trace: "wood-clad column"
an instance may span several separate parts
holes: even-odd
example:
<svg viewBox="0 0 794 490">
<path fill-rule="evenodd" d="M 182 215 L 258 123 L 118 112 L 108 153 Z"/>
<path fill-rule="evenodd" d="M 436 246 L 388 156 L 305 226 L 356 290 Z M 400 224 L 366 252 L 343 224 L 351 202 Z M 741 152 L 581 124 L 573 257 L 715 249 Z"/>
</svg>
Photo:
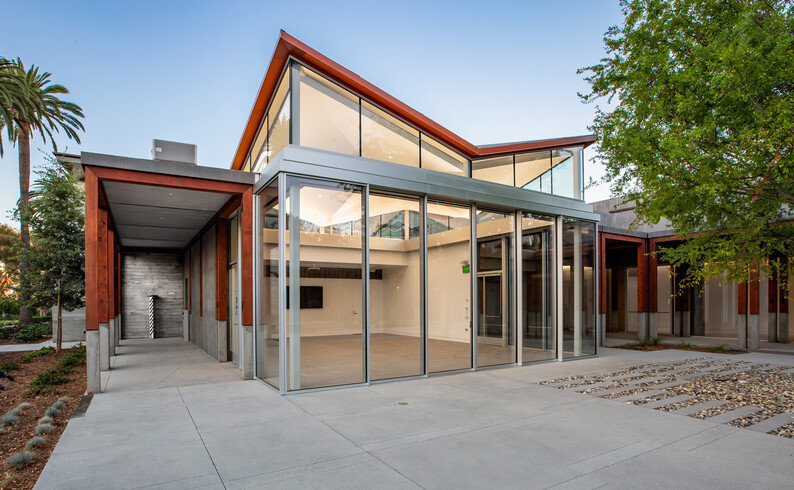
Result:
<svg viewBox="0 0 794 490">
<path fill-rule="evenodd" d="M 107 247 L 108 267 L 107 272 L 108 294 L 108 329 L 107 348 L 110 356 L 115 355 L 116 315 L 117 306 L 116 299 L 116 255 L 115 251 L 116 247 L 116 236 L 113 229 L 112 220 L 109 220 Z"/>
<path fill-rule="evenodd" d="M 215 275 L 215 290 L 216 294 L 215 303 L 215 312 L 217 324 L 218 338 L 218 343 L 217 358 L 219 362 L 226 362 L 228 355 L 228 283 L 227 256 L 228 252 L 227 233 L 227 220 L 224 218 L 219 218 L 216 223 Z"/>
<path fill-rule="evenodd" d="M 97 244 L 98 250 L 97 254 L 98 258 L 97 265 L 98 298 L 97 298 L 99 314 L 98 313 L 99 331 L 99 364 L 101 372 L 109 370 L 110 362 L 108 345 L 109 333 L 109 308 L 108 293 L 109 289 L 108 280 L 109 275 L 108 258 L 109 241 L 108 224 L 108 213 L 106 209 L 99 208 L 98 213 L 98 240 Z"/>
<path fill-rule="evenodd" d="M 240 255 L 239 259 L 241 280 L 241 296 L 242 310 L 241 317 L 243 341 L 242 363 L 243 379 L 253 379 L 253 357 L 254 353 L 253 338 L 253 244 L 254 237 L 253 230 L 253 189 L 249 187 L 242 195 L 240 218 L 240 228 L 241 232 L 240 243 Z"/>
<path fill-rule="evenodd" d="M 606 235 L 603 233 L 599 233 L 598 276 L 599 297 L 598 308 L 599 334 L 600 332 L 601 345 L 604 345 L 604 340 L 606 336 L 607 302 L 607 286 L 608 282 L 607 278 L 606 259 Z"/>
<path fill-rule="evenodd" d="M 650 240 L 648 244 L 648 249 L 647 274 L 648 278 L 647 283 L 647 308 L 649 320 L 649 333 L 651 337 L 658 337 L 658 246 L 654 240 Z"/>
<path fill-rule="evenodd" d="M 85 272 L 86 320 L 86 344 L 87 392 L 100 393 L 99 346 L 99 290 L 98 285 L 99 253 L 99 180 L 90 167 L 85 167 Z"/>
<path fill-rule="evenodd" d="M 638 322 L 638 336 L 640 340 L 653 336 L 649 327 L 648 304 L 648 268 L 647 241 L 645 239 L 637 245 L 637 300 Z"/>
</svg>

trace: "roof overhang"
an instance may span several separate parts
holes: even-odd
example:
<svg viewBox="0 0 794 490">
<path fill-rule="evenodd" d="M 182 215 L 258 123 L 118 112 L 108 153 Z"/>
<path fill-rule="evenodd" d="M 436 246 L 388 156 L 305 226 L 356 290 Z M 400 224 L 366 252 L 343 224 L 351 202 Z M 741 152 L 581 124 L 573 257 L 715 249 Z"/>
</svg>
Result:
<svg viewBox="0 0 794 490">
<path fill-rule="evenodd" d="M 297 60 L 406 121 L 425 133 L 433 137 L 471 159 L 475 159 L 528 151 L 560 148 L 572 146 L 589 146 L 595 142 L 595 137 L 590 135 L 480 146 L 474 145 L 345 68 L 291 36 L 282 30 L 269 65 L 244 130 L 232 163 L 231 168 L 237 170 L 241 169 L 267 109 L 268 104 L 279 82 L 284 69 L 290 58 Z"/>
<path fill-rule="evenodd" d="M 254 174 L 229 170 L 196 166 L 183 163 L 146 160 L 83 152 L 80 159 L 85 170 L 96 175 L 101 187 L 100 196 L 100 206 L 108 210 L 112 225 L 123 248 L 183 250 L 217 217 L 228 211 L 235 211 L 238 196 L 251 189 L 254 182 Z"/>
</svg>

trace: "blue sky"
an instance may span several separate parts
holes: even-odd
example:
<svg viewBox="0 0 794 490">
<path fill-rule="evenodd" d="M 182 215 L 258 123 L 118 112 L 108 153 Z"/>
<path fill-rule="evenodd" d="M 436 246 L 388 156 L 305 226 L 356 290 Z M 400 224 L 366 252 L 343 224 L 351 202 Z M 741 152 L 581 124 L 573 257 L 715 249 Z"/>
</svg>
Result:
<svg viewBox="0 0 794 490">
<path fill-rule="evenodd" d="M 86 115 L 81 145 L 58 137 L 59 150 L 74 153 L 85 151 L 149 158 L 153 137 L 198 144 L 199 164 L 228 169 L 281 28 L 476 145 L 587 134 L 595 106 L 580 103 L 576 92 L 588 90 L 576 69 L 594 63 L 603 56 L 603 32 L 622 19 L 617 1 L 415 1 L 387 2 L 363 1 L 126 1 L 18 2 L 0 0 L 4 20 L 0 38 L 0 55 L 38 65 L 71 91 L 67 99 L 81 105 Z M 9 145 L 0 163 L 0 222 L 9 223 L 7 215 L 19 197 L 17 149 Z M 40 165 L 50 147 L 37 138 L 32 144 L 33 166 Z M 587 201 L 607 198 L 609 190 L 602 186 L 587 192 Z M 600 167 L 587 162 L 586 176 L 601 176 Z"/>
</svg>

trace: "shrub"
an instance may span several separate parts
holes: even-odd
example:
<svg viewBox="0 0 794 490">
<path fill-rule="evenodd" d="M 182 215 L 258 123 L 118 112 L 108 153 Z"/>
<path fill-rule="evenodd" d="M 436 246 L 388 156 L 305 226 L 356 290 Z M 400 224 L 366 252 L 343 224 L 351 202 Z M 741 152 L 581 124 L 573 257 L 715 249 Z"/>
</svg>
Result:
<svg viewBox="0 0 794 490">
<path fill-rule="evenodd" d="M 0 426 L 6 427 L 12 425 L 18 421 L 19 415 L 11 411 L 3 415 L 0 419 Z"/>
<path fill-rule="evenodd" d="M 2 298 L 0 301 L 0 315 L 17 316 L 19 315 L 19 310 L 20 308 L 18 300 L 13 298 Z"/>
<path fill-rule="evenodd" d="M 725 344 L 717 344 L 719 345 L 714 345 L 709 348 L 711 350 L 715 352 L 725 351 L 728 350 L 728 346 Z"/>
<path fill-rule="evenodd" d="M 63 410 L 63 408 L 65 408 L 66 404 L 60 401 L 55 401 L 51 406 L 51 408 L 54 408 L 58 410 Z"/>
<path fill-rule="evenodd" d="M 10 339 L 17 343 L 23 343 L 36 341 L 51 333 L 51 327 L 46 324 L 34 324 L 34 325 L 23 327 L 19 327 L 16 332 L 11 334 Z"/>
<path fill-rule="evenodd" d="M 35 436 L 32 438 L 26 443 L 25 448 L 29 450 L 34 448 L 44 443 L 47 440 L 43 437 L 39 436 Z"/>
<path fill-rule="evenodd" d="M 65 403 L 69 401 L 70 399 L 70 397 L 66 396 L 62 396 L 56 401 L 60 402 Z"/>
<path fill-rule="evenodd" d="M 38 419 L 37 423 L 38 425 L 45 424 L 52 424 L 53 420 L 51 417 L 45 415 L 45 416 L 42 417 Z"/>
<path fill-rule="evenodd" d="M 19 405 L 10 411 L 17 415 L 21 415 L 24 410 L 25 410 L 31 406 L 31 404 L 27 402 L 24 402 Z"/>
<path fill-rule="evenodd" d="M 16 320 L 13 320 L 14 323 L 9 326 L 8 325 L 0 327 L 0 339 L 9 339 L 14 334 L 20 330 L 17 324 Z M 8 322 L 7 320 L 3 322 Z"/>
<path fill-rule="evenodd" d="M 34 454 L 32 451 L 24 450 L 13 454 L 8 458 L 6 460 L 7 465 L 12 469 L 16 469 L 24 466 L 29 463 L 33 458 Z"/>
<path fill-rule="evenodd" d="M 69 351 L 62 358 L 59 362 L 59 366 L 70 369 L 78 365 L 85 364 L 86 360 L 86 350 L 85 346 L 81 345 L 76 345 L 69 349 Z"/>
<path fill-rule="evenodd" d="M 51 325 L 52 320 L 52 316 L 33 316 L 33 319 L 34 323 L 46 323 Z"/>
<path fill-rule="evenodd" d="M 55 385 L 67 383 L 68 379 L 65 372 L 60 369 L 50 369 L 39 374 L 30 384 L 32 387 L 50 387 Z"/>
<path fill-rule="evenodd" d="M 61 410 L 53 406 L 51 406 L 45 411 L 45 415 L 49 417 L 53 418 L 57 417 L 61 415 Z"/>
<path fill-rule="evenodd" d="M 24 360 L 29 360 L 49 354 L 56 351 L 55 347 L 45 346 L 38 350 L 24 353 L 20 357 Z"/>
<path fill-rule="evenodd" d="M 679 344 L 678 343 L 678 347 L 686 349 L 689 349 L 694 348 L 694 345 L 690 343 L 683 341 Z"/>
<path fill-rule="evenodd" d="M 54 430 L 54 427 L 50 424 L 38 424 L 34 430 L 34 434 L 48 434 Z"/>
<path fill-rule="evenodd" d="M 0 361 L 0 371 L 6 371 L 6 372 L 20 369 L 20 366 L 16 363 L 12 361 L 6 361 Z"/>
</svg>

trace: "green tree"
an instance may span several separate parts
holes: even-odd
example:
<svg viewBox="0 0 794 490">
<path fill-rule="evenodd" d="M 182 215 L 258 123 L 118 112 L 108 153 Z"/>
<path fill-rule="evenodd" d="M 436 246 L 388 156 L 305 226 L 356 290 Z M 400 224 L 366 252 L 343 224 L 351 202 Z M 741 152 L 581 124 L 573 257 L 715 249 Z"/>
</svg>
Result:
<svg viewBox="0 0 794 490">
<path fill-rule="evenodd" d="M 19 264 L 18 259 L 21 243 L 18 231 L 4 224 L 0 224 L 0 297 L 17 296 L 16 289 L 19 278 Z"/>
<path fill-rule="evenodd" d="M 53 158 L 44 169 L 36 172 L 38 177 L 31 190 L 28 217 L 32 232 L 33 244 L 30 250 L 29 306 L 48 307 L 57 305 L 58 332 L 56 349 L 60 350 L 60 322 L 62 309 L 69 311 L 84 306 L 84 197 L 82 188 L 71 170 L 71 166 L 62 164 Z"/>
<path fill-rule="evenodd" d="M 794 256 L 794 229 L 791 225 L 794 196 L 794 19 L 792 1 L 759 0 L 621 0 L 624 24 L 609 28 L 604 39 L 607 54 L 599 63 L 581 70 L 592 91 L 580 96 L 587 102 L 607 99 L 612 105 L 597 109 L 593 128 L 614 195 L 636 201 L 637 223 L 655 223 L 666 217 L 681 236 L 692 237 L 661 255 L 675 265 L 688 265 L 688 280 L 694 283 L 727 271 L 729 280 L 745 280 L 760 270 L 769 273 L 780 265 L 776 260 Z"/>
<path fill-rule="evenodd" d="M 4 59 L 0 66 L 0 80 L 4 80 L 4 87 L 0 96 L 0 118 L 0 132 L 5 126 L 8 139 L 17 145 L 19 153 L 20 197 L 19 205 L 20 215 L 20 234 L 22 246 L 19 269 L 20 283 L 20 301 L 23 306 L 20 310 L 19 320 L 22 325 L 32 325 L 32 312 L 27 306 L 30 298 L 26 297 L 28 278 L 28 256 L 30 245 L 30 234 L 26 211 L 29 199 L 30 175 L 30 141 L 34 133 L 38 132 L 45 143 L 49 137 L 56 152 L 57 146 L 52 133 L 62 130 L 67 137 L 79 142 L 78 131 L 85 129 L 80 120 L 83 116 L 82 109 L 76 104 L 61 100 L 58 96 L 70 93 L 61 85 L 51 83 L 51 74 L 46 72 L 40 73 L 38 67 L 32 66 L 27 70 L 21 60 L 8 61 Z"/>
</svg>

